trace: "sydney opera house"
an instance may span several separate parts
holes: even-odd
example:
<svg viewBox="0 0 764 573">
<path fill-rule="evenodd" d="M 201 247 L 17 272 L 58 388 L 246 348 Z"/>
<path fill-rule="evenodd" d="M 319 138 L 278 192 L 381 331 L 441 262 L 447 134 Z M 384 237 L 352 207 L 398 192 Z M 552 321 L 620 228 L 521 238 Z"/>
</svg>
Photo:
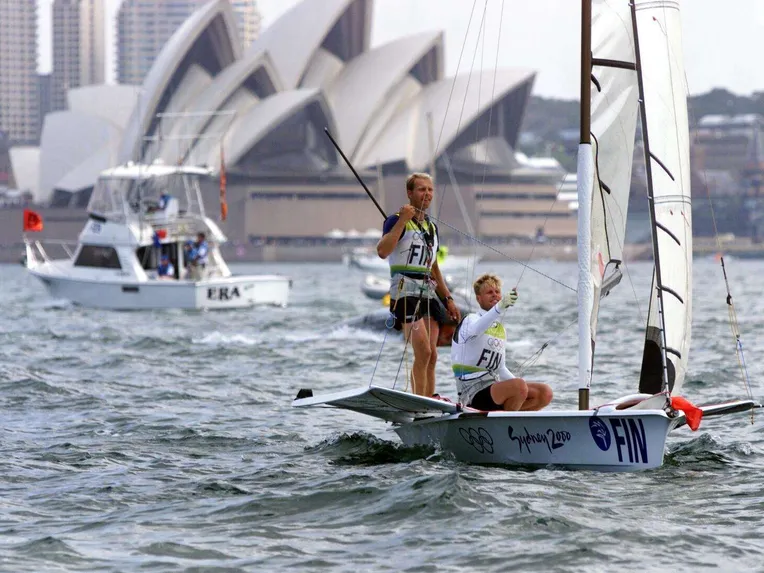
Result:
<svg viewBox="0 0 764 573">
<path fill-rule="evenodd" d="M 543 225 L 546 237 L 575 237 L 575 204 L 556 200 L 563 173 L 558 164 L 531 162 L 515 151 L 525 109 L 536 74 L 528 69 L 465 70 L 455 77 L 445 77 L 443 32 L 422 33 L 370 48 L 373 0 L 303 0 L 263 31 L 251 47 L 242 53 L 229 0 L 212 0 L 193 14 L 164 46 L 142 86 L 89 86 L 68 92 L 69 109 L 46 116 L 40 148 L 35 194 L 42 203 L 84 207 L 100 170 L 129 161 L 206 165 L 218 172 L 223 154 L 228 183 L 229 217 L 223 227 L 232 239 L 280 243 L 314 241 L 339 234 L 380 228 L 382 218 L 323 131 L 327 128 L 387 212 L 396 209 L 404 200 L 403 180 L 410 171 L 435 171 L 437 182 L 435 206 L 443 223 L 440 231 L 456 240 L 463 232 L 475 233 L 484 240 L 531 239 Z M 217 209 L 216 180 L 211 180 L 205 201 L 213 214 Z"/>
</svg>

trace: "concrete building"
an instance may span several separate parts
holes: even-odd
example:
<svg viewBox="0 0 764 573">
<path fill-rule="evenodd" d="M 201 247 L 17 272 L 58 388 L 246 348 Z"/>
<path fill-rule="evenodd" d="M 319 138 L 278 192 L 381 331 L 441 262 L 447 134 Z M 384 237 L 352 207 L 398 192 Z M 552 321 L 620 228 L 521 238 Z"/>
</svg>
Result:
<svg viewBox="0 0 764 573">
<path fill-rule="evenodd" d="M 120 8 L 117 19 L 117 83 L 135 85 L 141 85 L 165 44 L 190 16 L 194 11 L 203 7 L 209 0 L 176 0 L 169 2 L 162 0 L 124 0 Z M 259 34 L 261 17 L 255 0 L 233 0 L 232 5 L 236 23 L 235 41 L 243 47 L 248 47 Z"/>
<path fill-rule="evenodd" d="M 66 109 L 66 99 L 68 90 L 82 86 L 105 83 L 105 59 L 106 53 L 104 0 L 55 0 L 52 9 L 53 49 L 51 111 Z"/>
<path fill-rule="evenodd" d="M 51 111 L 66 109 L 66 91 L 81 86 L 79 58 L 80 47 L 79 0 L 55 0 L 52 9 L 52 30 L 53 40 L 51 82 Z"/>
<path fill-rule="evenodd" d="M 764 117 L 755 114 L 733 116 L 709 115 L 702 117 L 692 132 L 692 163 L 695 172 L 703 174 L 708 183 L 708 188 L 712 195 L 752 195 L 759 196 L 764 186 Z M 703 177 L 699 177 L 697 189 L 694 185 L 693 194 L 706 196 L 706 189 L 702 183 Z"/>
<path fill-rule="evenodd" d="M 12 174 L 12 167 L 9 152 L 9 142 L 6 134 L 2 131 L 0 131 L 0 188 L 12 188 L 14 185 Z"/>
<path fill-rule="evenodd" d="M 38 141 L 41 136 L 45 116 L 52 111 L 52 74 L 48 73 L 49 74 L 38 74 L 38 90 L 39 118 L 41 118 L 39 129 Z"/>
<path fill-rule="evenodd" d="M 0 0 L 0 130 L 6 133 L 11 145 L 37 143 L 40 120 L 39 116 L 37 66 L 37 3 L 32 1 Z"/>
</svg>

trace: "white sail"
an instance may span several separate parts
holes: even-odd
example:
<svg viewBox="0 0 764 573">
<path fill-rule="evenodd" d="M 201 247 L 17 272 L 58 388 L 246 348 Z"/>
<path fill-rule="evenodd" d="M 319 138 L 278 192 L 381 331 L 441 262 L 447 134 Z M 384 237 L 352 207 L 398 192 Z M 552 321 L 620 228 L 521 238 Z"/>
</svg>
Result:
<svg viewBox="0 0 764 573">
<path fill-rule="evenodd" d="M 636 11 L 645 105 L 647 140 L 653 192 L 655 200 L 655 231 L 659 264 L 656 268 L 660 275 L 654 274 L 640 384 L 640 391 L 654 393 L 662 390 L 663 374 L 661 324 L 657 297 L 660 289 L 665 327 L 665 351 L 668 369 L 668 381 L 672 394 L 679 394 L 685 376 L 690 344 L 691 326 L 692 236 L 690 186 L 689 137 L 679 0 L 636 0 Z"/>
<path fill-rule="evenodd" d="M 629 3 L 622 0 L 594 0 L 592 4 L 592 54 L 591 121 L 592 146 L 582 145 L 579 149 L 579 217 L 586 223 L 586 214 L 591 213 L 589 225 L 579 226 L 579 312 L 580 316 L 579 333 L 581 346 L 579 352 L 579 368 L 585 378 L 590 377 L 593 348 L 596 336 L 597 318 L 604 277 L 608 268 L 614 269 L 622 260 L 627 215 L 638 104 L 638 91 L 632 21 Z M 593 169 L 589 157 L 593 152 Z"/>
</svg>

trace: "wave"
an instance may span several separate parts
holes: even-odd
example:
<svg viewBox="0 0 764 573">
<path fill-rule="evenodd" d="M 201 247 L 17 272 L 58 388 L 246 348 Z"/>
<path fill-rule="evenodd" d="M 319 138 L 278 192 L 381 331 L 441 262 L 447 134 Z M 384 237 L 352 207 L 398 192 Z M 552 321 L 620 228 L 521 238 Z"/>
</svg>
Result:
<svg viewBox="0 0 764 573">
<path fill-rule="evenodd" d="M 406 446 L 400 443 L 383 440 L 366 432 L 356 432 L 351 434 L 345 433 L 326 439 L 317 445 L 307 447 L 305 452 L 321 454 L 330 458 L 335 465 L 375 465 L 395 463 L 406 463 L 417 460 L 426 459 L 435 454 L 435 449 L 427 446 Z"/>
</svg>

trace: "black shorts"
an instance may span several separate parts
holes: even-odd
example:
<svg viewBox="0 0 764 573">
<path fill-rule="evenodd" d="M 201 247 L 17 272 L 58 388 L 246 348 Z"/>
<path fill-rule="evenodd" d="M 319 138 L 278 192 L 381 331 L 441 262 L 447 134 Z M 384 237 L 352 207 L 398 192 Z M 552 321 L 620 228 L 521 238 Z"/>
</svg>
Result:
<svg viewBox="0 0 764 573">
<path fill-rule="evenodd" d="M 490 393 L 491 385 L 477 392 L 468 406 L 479 410 L 486 411 L 503 410 L 503 406 L 495 403 Z"/>
<path fill-rule="evenodd" d="M 403 297 L 396 300 L 391 299 L 390 304 L 390 312 L 395 316 L 395 323 L 394 328 L 401 331 L 403 323 L 412 323 L 424 317 L 432 316 L 438 303 L 431 298 L 413 296 Z"/>
</svg>

